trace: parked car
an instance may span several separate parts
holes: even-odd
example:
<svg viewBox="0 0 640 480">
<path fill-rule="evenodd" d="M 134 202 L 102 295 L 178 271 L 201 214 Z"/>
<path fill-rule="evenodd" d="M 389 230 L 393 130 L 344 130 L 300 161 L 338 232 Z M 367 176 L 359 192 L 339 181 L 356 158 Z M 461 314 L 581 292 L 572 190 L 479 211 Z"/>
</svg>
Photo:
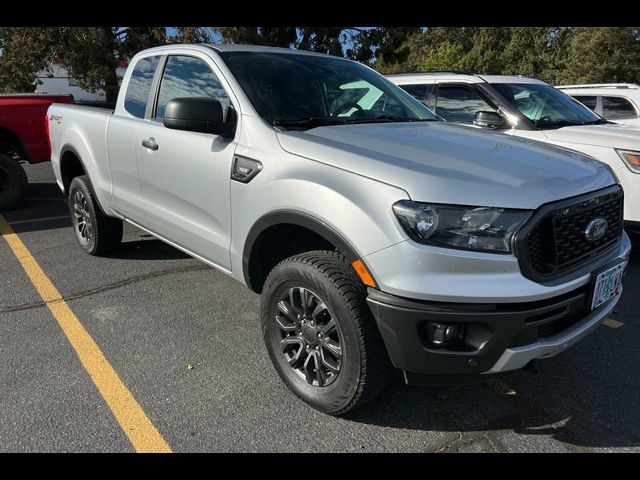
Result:
<svg viewBox="0 0 640 480">
<path fill-rule="evenodd" d="M 586 84 L 584 85 L 565 85 L 556 87 L 579 101 L 599 115 L 607 119 L 616 123 L 626 124 L 640 128 L 640 86 L 633 84 Z"/>
<path fill-rule="evenodd" d="M 8 209 L 17 205 L 26 192 L 27 186 L 27 176 L 19 162 L 37 163 L 49 161 L 50 157 L 49 145 L 45 123 L 47 109 L 53 103 L 74 103 L 73 95 L 9 94 L 0 95 L 0 209 Z"/>
<path fill-rule="evenodd" d="M 622 228 L 623 192 L 610 168 L 586 155 L 531 141 L 439 122 L 425 107 L 369 67 L 341 58 L 286 49 L 230 45 L 173 45 L 138 52 L 125 75 L 114 113 L 95 108 L 53 104 L 49 109 L 52 163 L 58 185 L 68 197 L 75 238 L 87 253 L 98 256 L 120 245 L 124 220 L 190 254 L 262 294 L 260 318 L 266 348 L 280 377 L 299 398 L 325 413 L 343 414 L 379 394 L 395 367 L 402 370 L 407 383 L 418 384 L 446 376 L 456 379 L 517 369 L 538 358 L 556 355 L 594 330 L 608 316 L 620 298 L 631 243 Z M 367 96 L 367 106 L 360 105 L 358 95 Z"/>
<path fill-rule="evenodd" d="M 518 76 L 495 76 L 460 73 L 434 72 L 391 75 L 387 77 L 418 99 L 434 112 L 447 121 L 474 126 L 515 136 L 533 139 L 572 149 L 591 156 L 609 165 L 618 177 L 625 191 L 625 229 L 640 234 L 640 132 L 631 126 L 614 124 L 605 120 L 565 93 L 539 80 Z"/>
</svg>

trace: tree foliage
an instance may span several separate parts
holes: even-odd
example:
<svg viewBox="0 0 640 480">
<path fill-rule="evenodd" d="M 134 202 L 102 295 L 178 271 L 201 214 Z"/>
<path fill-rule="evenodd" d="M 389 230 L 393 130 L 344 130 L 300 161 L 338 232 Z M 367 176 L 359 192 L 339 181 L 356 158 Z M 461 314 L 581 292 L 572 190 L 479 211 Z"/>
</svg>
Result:
<svg viewBox="0 0 640 480">
<path fill-rule="evenodd" d="M 260 26 L 256 27 L 72 27 L 21 28 L 0 26 L 0 91 L 34 91 L 36 72 L 46 69 L 53 57 L 59 59 L 82 88 L 93 91 L 103 89 L 109 102 L 114 103 L 118 90 L 118 81 L 115 70 L 120 60 L 129 58 L 142 49 L 161 44 L 215 42 L 252 44 L 301 49 L 344 56 L 374 67 L 382 73 L 422 70 L 464 70 L 489 74 L 521 74 L 554 83 L 615 82 L 640 82 L 640 28 L 636 27 L 285 27 Z"/>
<path fill-rule="evenodd" d="M 0 49 L 2 53 L 0 57 L 0 92 L 31 92 L 35 91 L 36 74 L 47 67 L 53 56 L 53 46 L 57 43 L 56 28 L 14 27 L 0 27 Z"/>
</svg>

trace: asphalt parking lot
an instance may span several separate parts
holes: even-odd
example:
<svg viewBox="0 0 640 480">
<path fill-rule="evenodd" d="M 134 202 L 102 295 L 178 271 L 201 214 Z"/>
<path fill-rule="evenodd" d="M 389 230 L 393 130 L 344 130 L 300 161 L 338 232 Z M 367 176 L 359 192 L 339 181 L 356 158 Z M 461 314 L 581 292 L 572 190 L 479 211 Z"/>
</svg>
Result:
<svg viewBox="0 0 640 480">
<path fill-rule="evenodd" d="M 638 359 L 640 292 L 640 254 L 635 254 L 624 283 L 625 292 L 611 319 L 583 341 L 557 357 L 538 362 L 537 372 L 519 371 L 492 377 L 477 384 L 445 387 L 407 388 L 399 377 L 382 397 L 345 418 L 334 418 L 315 411 L 291 395 L 272 369 L 260 334 L 258 316 L 259 297 L 231 279 L 134 228 L 126 227 L 124 248 L 106 258 L 85 255 L 75 241 L 65 204 L 47 164 L 27 167 L 31 184 L 27 201 L 21 208 L 2 214 L 116 372 L 162 438 L 172 451 L 361 452 L 562 452 L 591 451 L 640 452 L 640 363 Z M 132 452 L 136 450 L 44 301 L 4 238 L 0 246 L 0 451 L 101 451 Z"/>
</svg>

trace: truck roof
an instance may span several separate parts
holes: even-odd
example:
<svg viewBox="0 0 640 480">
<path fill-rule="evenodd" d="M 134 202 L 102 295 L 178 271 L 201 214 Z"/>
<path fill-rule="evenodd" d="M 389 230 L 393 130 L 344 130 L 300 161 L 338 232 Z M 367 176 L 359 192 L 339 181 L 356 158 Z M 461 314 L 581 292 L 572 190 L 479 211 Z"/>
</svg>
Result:
<svg viewBox="0 0 640 480">
<path fill-rule="evenodd" d="M 440 80 L 446 79 L 450 81 L 461 80 L 472 83 L 481 83 L 485 82 L 492 83 L 529 83 L 546 84 L 543 81 L 518 75 L 517 76 L 503 75 L 488 75 L 472 73 L 451 71 L 437 71 L 435 72 L 411 72 L 386 75 L 388 78 L 393 79 L 399 83 L 405 84 L 415 81 L 424 81 L 425 79 Z"/>
<path fill-rule="evenodd" d="M 271 53 L 294 54 L 328 57 L 346 60 L 342 57 L 335 56 L 323 53 L 313 52 L 291 48 L 274 47 L 254 45 L 228 44 L 199 43 L 197 44 L 173 44 L 150 48 L 142 51 L 143 53 L 152 52 L 160 52 L 180 48 L 184 48 L 196 50 L 201 50 L 204 48 L 213 49 L 220 53 L 229 52 L 260 52 Z"/>
</svg>

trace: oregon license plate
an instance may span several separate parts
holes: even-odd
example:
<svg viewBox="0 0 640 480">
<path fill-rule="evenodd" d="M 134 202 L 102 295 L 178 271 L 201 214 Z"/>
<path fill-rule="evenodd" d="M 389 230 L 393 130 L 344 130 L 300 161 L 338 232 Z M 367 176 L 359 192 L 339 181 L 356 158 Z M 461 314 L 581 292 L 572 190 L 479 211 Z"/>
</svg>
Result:
<svg viewBox="0 0 640 480">
<path fill-rule="evenodd" d="M 622 278 L 626 262 L 621 263 L 598 274 L 595 281 L 591 306 L 591 309 L 594 309 L 617 295 L 622 290 Z"/>
</svg>

